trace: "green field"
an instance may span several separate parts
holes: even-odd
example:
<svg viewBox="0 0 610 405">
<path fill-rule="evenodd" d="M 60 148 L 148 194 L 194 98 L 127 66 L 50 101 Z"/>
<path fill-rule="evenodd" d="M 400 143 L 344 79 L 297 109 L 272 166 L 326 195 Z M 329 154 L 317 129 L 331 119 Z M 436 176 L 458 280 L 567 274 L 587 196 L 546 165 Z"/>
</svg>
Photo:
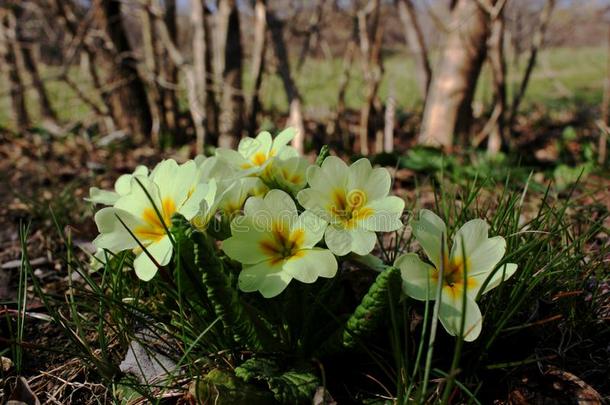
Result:
<svg viewBox="0 0 610 405">
<path fill-rule="evenodd" d="M 528 89 L 522 108 L 526 109 L 536 105 L 541 105 L 550 110 L 596 106 L 601 102 L 603 84 L 606 68 L 606 50 L 602 48 L 555 48 L 541 52 Z M 294 73 L 300 91 L 304 99 L 306 114 L 318 116 L 324 116 L 335 108 L 343 60 L 308 59 L 299 73 Z M 380 96 L 384 101 L 392 90 L 400 108 L 411 110 L 420 106 L 421 100 L 417 87 L 412 60 L 407 55 L 391 54 L 384 59 L 385 72 L 380 90 Z M 49 80 L 47 84 L 53 105 L 63 122 L 86 119 L 90 113 L 89 109 L 64 82 Z M 276 75 L 266 74 L 262 86 L 262 99 L 266 110 L 287 111 L 287 102 L 280 78 Z M 355 60 L 346 97 L 347 107 L 357 109 L 364 100 L 364 83 L 359 62 Z M 0 82 L 0 126 L 13 128 L 6 80 Z M 491 79 L 489 71 L 485 68 L 477 90 L 477 100 L 487 105 L 491 99 Z M 521 60 L 518 72 L 509 61 L 509 95 L 520 79 L 525 60 Z M 80 69 L 75 67 L 71 72 L 75 81 L 82 84 L 85 91 L 90 87 Z M 33 91 L 29 90 L 27 96 L 32 115 L 36 120 L 37 110 Z M 247 65 L 243 72 L 246 94 L 251 90 L 250 72 Z M 43 76 L 51 79 L 57 72 L 57 68 L 47 68 Z M 186 99 L 185 94 L 181 94 L 181 99 Z"/>
</svg>

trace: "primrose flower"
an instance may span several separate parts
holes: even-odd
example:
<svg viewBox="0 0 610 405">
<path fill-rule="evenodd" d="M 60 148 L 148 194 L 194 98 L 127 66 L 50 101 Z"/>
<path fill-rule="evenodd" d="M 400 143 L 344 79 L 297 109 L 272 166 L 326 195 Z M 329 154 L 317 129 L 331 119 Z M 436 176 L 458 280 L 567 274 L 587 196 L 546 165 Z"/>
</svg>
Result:
<svg viewBox="0 0 610 405">
<path fill-rule="evenodd" d="M 198 212 L 191 220 L 191 222 L 197 229 L 202 231 L 206 229 L 214 216 L 222 199 L 222 193 L 219 193 L 216 181 L 213 179 L 207 183 L 203 183 L 200 187 L 202 187 L 201 199 Z"/>
<path fill-rule="evenodd" d="M 158 267 L 165 265 L 170 261 L 173 250 L 172 242 L 166 231 L 171 225 L 172 214 L 180 213 L 188 220 L 192 219 L 200 210 L 200 203 L 209 192 L 209 186 L 205 184 L 196 184 L 193 180 L 197 178 L 197 167 L 193 160 L 179 166 L 174 160 L 165 160 L 157 165 L 149 177 L 143 176 L 133 176 L 129 193 L 120 197 L 113 206 L 104 208 L 96 213 L 95 220 L 100 234 L 93 242 L 96 247 L 114 252 L 131 249 L 136 253 L 134 268 L 137 276 L 146 282 L 156 274 Z M 147 252 L 142 251 L 141 244 Z"/>
<path fill-rule="evenodd" d="M 307 183 L 307 179 L 306 174 L 307 170 L 311 165 L 307 160 L 298 156 L 285 159 L 274 159 L 272 166 L 260 177 L 269 185 L 281 189 L 290 193 L 296 193 L 305 187 Z"/>
<path fill-rule="evenodd" d="M 308 212 L 298 215 L 294 200 L 282 190 L 270 190 L 264 198 L 252 197 L 247 200 L 244 209 L 244 215 L 234 219 L 231 224 L 232 236 L 223 242 L 223 249 L 230 258 L 244 264 L 238 279 L 239 288 L 245 292 L 259 291 L 266 298 L 274 297 L 282 292 L 293 278 L 304 283 L 314 283 L 318 277 L 333 278 L 337 271 L 337 262 L 333 254 L 328 250 L 314 247 L 322 239 L 326 225 L 322 219 Z"/>
<path fill-rule="evenodd" d="M 287 145 L 295 136 L 295 128 L 288 128 L 281 132 L 273 139 L 269 132 L 262 132 L 255 138 L 245 137 L 240 142 L 237 151 L 220 147 L 216 151 L 216 155 L 227 162 L 234 167 L 241 170 L 245 170 L 246 174 L 255 175 L 264 171 L 269 165 L 272 159 L 277 156 L 282 159 L 286 159 L 290 157 L 298 156 L 298 152 L 293 148 Z"/>
<path fill-rule="evenodd" d="M 235 180 L 234 186 L 227 189 L 219 203 L 219 208 L 222 214 L 228 218 L 234 218 L 239 213 L 240 213 L 247 199 L 252 196 L 263 197 L 269 190 L 267 186 L 257 177 L 247 177 Z"/>
<path fill-rule="evenodd" d="M 112 205 L 122 196 L 128 194 L 131 189 L 131 180 L 133 176 L 148 176 L 148 168 L 142 165 L 138 165 L 132 174 L 125 174 L 120 176 L 116 181 L 114 185 L 114 191 L 103 190 L 96 187 L 91 187 L 89 190 L 89 197 L 84 200 L 92 202 L 95 204 Z"/>
<path fill-rule="evenodd" d="M 502 236 L 488 237 L 489 226 L 483 219 L 474 219 L 464 224 L 453 237 L 453 244 L 450 254 L 447 248 L 446 227 L 442 219 L 429 210 L 421 210 L 417 220 L 412 221 L 413 233 L 433 265 L 425 263 L 415 254 L 405 254 L 395 260 L 395 266 L 400 268 L 403 280 L 403 289 L 406 294 L 417 300 L 434 300 L 437 291 L 441 266 L 443 270 L 439 319 L 448 333 L 454 336 L 459 335 L 463 315 L 464 317 L 464 332 L 463 337 L 465 341 L 473 341 L 480 335 L 482 324 L 482 316 L 475 299 L 487 281 L 485 288 L 481 293 L 486 293 L 514 274 L 517 268 L 515 263 L 507 263 L 497 268 L 505 253 L 506 243 Z"/>
<path fill-rule="evenodd" d="M 388 196 L 391 185 L 390 175 L 386 169 L 380 168 L 373 169 L 369 161 L 363 158 L 348 167 L 341 159 L 329 155 L 320 167 L 312 165 L 307 172 L 307 179 L 310 187 L 299 192 L 297 198 L 300 204 L 307 210 L 330 223 L 325 233 L 325 240 L 329 249 L 337 255 L 345 255 L 350 252 L 365 255 L 372 251 L 376 242 L 376 232 L 387 232 L 399 229 L 402 225 L 400 218 L 404 208 L 404 202 L 400 197 Z"/>
<path fill-rule="evenodd" d="M 231 183 L 237 178 L 243 176 L 224 160 L 216 156 L 206 157 L 202 155 L 198 155 L 194 160 L 197 166 L 199 179 L 200 182 L 208 182 L 213 179 L 219 182 L 224 182 Z"/>
</svg>

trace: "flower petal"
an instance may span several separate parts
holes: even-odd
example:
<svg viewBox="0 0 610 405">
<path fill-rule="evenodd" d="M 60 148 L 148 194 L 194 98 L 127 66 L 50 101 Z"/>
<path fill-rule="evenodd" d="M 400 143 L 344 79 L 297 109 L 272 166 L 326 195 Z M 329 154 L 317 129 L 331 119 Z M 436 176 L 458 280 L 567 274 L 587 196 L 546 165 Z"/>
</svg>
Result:
<svg viewBox="0 0 610 405">
<path fill-rule="evenodd" d="M 292 229 L 300 228 L 304 230 L 304 236 L 305 238 L 303 242 L 302 248 L 311 248 L 317 244 L 323 237 L 327 226 L 327 222 L 309 211 L 305 211 L 299 216 L 297 221 L 293 224 Z"/>
<path fill-rule="evenodd" d="M 247 159 L 238 152 L 232 149 L 222 148 L 217 148 L 215 152 L 216 156 L 222 160 L 226 162 L 233 167 L 240 168 L 244 165 L 250 163 Z"/>
<path fill-rule="evenodd" d="M 403 225 L 400 218 L 404 210 L 405 203 L 403 199 L 395 196 L 391 196 L 373 201 L 365 206 L 374 212 L 371 216 L 365 218 L 359 222 L 363 228 L 371 231 L 382 232 L 388 232 L 400 229 Z"/>
<path fill-rule="evenodd" d="M 254 241 L 250 238 L 244 238 L 240 233 L 238 237 L 234 232 L 233 236 L 226 239 L 222 242 L 222 250 L 232 259 L 247 265 L 253 265 L 269 259 L 269 258 L 257 244 L 265 237 L 259 236 L 260 239 Z M 261 235 L 259 232 L 257 235 Z"/>
<path fill-rule="evenodd" d="M 296 129 L 292 127 L 288 127 L 282 131 L 273 139 L 271 152 L 272 156 L 276 154 L 296 136 Z"/>
<path fill-rule="evenodd" d="M 463 304 L 463 292 L 459 289 L 452 289 L 448 287 L 443 287 L 441 299 L 441 303 L 439 311 L 439 318 L 443 326 L 450 335 L 455 336 L 459 335 L 462 320 Z M 464 334 L 463 339 L 468 342 L 473 341 L 479 336 L 482 328 L 482 316 L 479 307 L 473 299 L 467 296 L 466 298 L 464 326 Z"/>
<path fill-rule="evenodd" d="M 368 254 L 374 249 L 377 239 L 375 232 L 370 231 L 362 229 L 353 229 L 349 231 L 352 239 L 351 251 L 359 255 L 363 256 Z"/>
<path fill-rule="evenodd" d="M 364 189 L 367 181 L 372 171 L 372 167 L 370 161 L 366 158 L 361 158 L 355 162 L 349 167 L 348 172 L 348 179 L 347 188 L 348 190 L 359 189 Z"/>
<path fill-rule="evenodd" d="M 119 217 L 131 231 L 135 230 L 141 223 L 139 219 L 130 213 L 123 210 L 112 207 L 106 207 L 97 212 L 94 218 L 99 232 L 100 233 L 92 243 L 98 248 L 107 249 L 115 253 L 126 250 L 135 248 L 139 246 L 137 242 L 129 232 L 125 228 L 117 218 Z"/>
<path fill-rule="evenodd" d="M 178 212 L 184 216 L 187 220 L 191 220 L 195 215 L 206 216 L 210 216 L 207 214 L 215 214 L 208 211 L 215 210 L 215 198 L 217 190 L 217 185 L 214 179 L 208 183 L 201 183 L 197 185 L 190 196 L 178 210 Z M 209 212 L 201 212 L 202 207 Z"/>
<path fill-rule="evenodd" d="M 484 294 L 496 287 L 502 282 L 507 280 L 516 272 L 517 268 L 517 264 L 511 263 L 506 263 L 496 269 L 494 273 L 484 273 L 473 278 L 477 279 L 478 285 L 482 286 L 488 277 L 492 274 L 490 279 L 485 289 L 482 294 Z"/>
<path fill-rule="evenodd" d="M 189 161 L 179 166 L 172 158 L 161 162 L 157 165 L 151 174 L 151 180 L 158 186 L 161 199 L 169 198 L 173 199 L 177 208 L 181 206 L 187 198 L 196 180 L 197 174 L 197 166 L 194 161 Z"/>
<path fill-rule="evenodd" d="M 272 214 L 274 218 L 288 221 L 289 223 L 293 223 L 298 214 L 294 200 L 286 192 L 276 189 L 270 191 L 265 195 L 264 200 L 268 211 Z"/>
<path fill-rule="evenodd" d="M 428 257 L 438 270 L 441 265 L 441 237 L 443 237 L 445 247 L 444 252 L 448 255 L 446 240 L 447 240 L 446 234 L 447 232 L 445 224 L 442 219 L 431 211 L 424 209 L 420 210 L 418 219 L 411 222 L 413 233 Z"/>
<path fill-rule="evenodd" d="M 331 278 L 335 276 L 337 271 L 337 262 L 334 255 L 328 250 L 324 249 L 308 249 L 299 251 L 299 255 L 292 257 L 283 264 L 283 270 L 292 277 L 297 280 L 304 283 L 313 283 L 320 277 Z"/>
<path fill-rule="evenodd" d="M 147 252 L 155 259 L 160 266 L 163 266 L 168 264 L 171 258 L 173 250 L 172 244 L 168 236 L 166 235 L 157 242 L 153 243 L 146 247 Z M 134 261 L 134 269 L 138 278 L 144 281 L 148 281 L 154 277 L 158 270 L 156 265 L 145 252 L 141 252 Z"/>
<path fill-rule="evenodd" d="M 158 185 L 148 178 L 140 176 L 133 176 L 131 183 L 131 191 L 126 195 L 120 197 L 115 204 L 115 207 L 126 211 L 139 218 L 141 218 L 146 210 L 154 209 L 152 203 L 161 212 L 163 206 Z"/>
<path fill-rule="evenodd" d="M 116 181 L 114 185 L 115 191 L 120 195 L 124 195 L 128 194 L 131 190 L 131 178 L 134 176 L 148 176 L 149 172 L 147 167 L 143 165 L 138 165 L 132 174 L 125 174 L 120 176 Z"/>
<path fill-rule="evenodd" d="M 248 137 L 242 139 L 238 146 L 238 152 L 243 156 L 247 158 L 251 157 L 257 153 L 261 152 L 267 157 L 271 149 L 272 142 L 272 138 L 270 132 L 264 131 L 259 133 L 256 138 L 252 138 Z"/>
<path fill-rule="evenodd" d="M 348 180 L 348 167 L 344 161 L 335 156 L 328 156 L 323 162 L 321 167 L 313 166 L 310 167 L 307 172 L 308 182 L 312 188 L 314 188 L 325 194 L 331 196 L 334 190 L 338 188 L 345 188 Z"/>
<path fill-rule="evenodd" d="M 335 225 L 331 224 L 326 229 L 324 237 L 327 246 L 335 255 L 339 256 L 343 256 L 347 254 L 351 251 L 352 245 L 352 239 L 350 231 L 339 227 Z"/>
<path fill-rule="evenodd" d="M 270 261 L 265 261 L 253 266 L 244 268 L 240 273 L 238 279 L 238 285 L 240 290 L 247 292 L 259 291 L 265 298 L 270 298 L 279 294 L 285 289 L 292 279 L 292 277 L 281 270 L 281 264 L 272 265 Z"/>
<path fill-rule="evenodd" d="M 370 174 L 364 186 L 364 190 L 365 190 L 370 200 L 374 200 L 385 197 L 389 194 L 391 187 L 391 179 L 390 174 L 387 169 L 383 168 L 374 168 Z"/>
<path fill-rule="evenodd" d="M 331 203 L 330 198 L 330 194 L 322 192 L 316 189 L 308 188 L 300 191 L 297 195 L 297 199 L 301 206 L 302 206 L 307 210 L 312 212 L 329 223 L 332 218 L 327 208 Z"/>
<path fill-rule="evenodd" d="M 216 156 L 206 158 L 197 156 L 194 160 L 198 168 L 198 175 L 199 181 L 206 182 L 210 181 L 211 179 L 235 181 L 233 180 L 239 177 L 239 173 L 235 170 L 234 166 L 230 165 L 226 160 Z"/>
<path fill-rule="evenodd" d="M 432 277 L 436 269 L 430 265 L 421 261 L 417 254 L 412 253 L 402 255 L 396 259 L 394 266 L 400 269 L 403 282 L 403 291 L 409 296 L 415 299 L 424 301 L 434 299 L 438 287 L 437 280 Z"/>
<path fill-rule="evenodd" d="M 481 243 L 473 252 L 468 254 L 470 259 L 467 263 L 471 266 L 467 269 L 470 277 L 477 276 L 490 273 L 500 261 L 504 255 L 506 250 L 506 242 L 503 237 L 497 235 L 496 237 L 490 238 Z"/>
<path fill-rule="evenodd" d="M 453 245 L 451 255 L 451 257 L 461 257 L 463 249 L 468 257 L 482 244 L 488 239 L 488 232 L 489 226 L 483 219 L 474 219 L 465 223 L 455 234 L 453 238 Z M 462 240 L 464 244 L 464 248 L 462 248 Z"/>
<path fill-rule="evenodd" d="M 89 190 L 89 197 L 84 200 L 97 204 L 107 205 L 110 206 L 116 203 L 120 196 L 117 192 L 105 190 L 100 189 L 96 187 L 91 187 Z"/>
</svg>

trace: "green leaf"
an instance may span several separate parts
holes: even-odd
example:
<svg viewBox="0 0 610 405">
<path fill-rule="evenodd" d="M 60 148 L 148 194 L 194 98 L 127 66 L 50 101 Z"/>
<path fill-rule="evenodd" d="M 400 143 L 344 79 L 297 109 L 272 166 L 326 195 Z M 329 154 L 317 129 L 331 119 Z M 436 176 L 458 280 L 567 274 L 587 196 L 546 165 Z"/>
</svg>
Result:
<svg viewBox="0 0 610 405">
<path fill-rule="evenodd" d="M 269 381 L 269 386 L 274 395 L 275 399 L 282 403 L 306 403 L 311 401 L 319 384 L 317 376 L 310 372 L 293 370 L 285 372 L 278 377 L 274 378 Z"/>
<path fill-rule="evenodd" d="M 191 236 L 194 243 L 194 254 L 195 264 L 201 273 L 204 286 L 207 296 L 213 305 L 217 316 L 221 319 L 227 333 L 232 335 L 236 342 L 253 350 L 261 350 L 269 346 L 272 340 L 271 334 L 262 323 L 257 323 L 255 318 L 247 309 L 239 297 L 237 291 L 232 285 L 229 277 L 216 253 L 213 243 L 202 232 L 194 231 Z"/>
<path fill-rule="evenodd" d="M 275 403 L 272 393 L 265 389 L 261 389 L 238 378 L 231 372 L 218 369 L 214 369 L 207 374 L 203 379 L 197 381 L 191 385 L 190 391 L 192 396 L 196 399 L 198 404 L 212 404 L 227 405 L 240 404 L 263 405 L 271 404 Z"/>
<path fill-rule="evenodd" d="M 328 146 L 329 145 L 323 145 L 319 153 L 315 163 L 317 166 L 321 166 L 323 162 L 330 154 L 330 150 Z"/>
<path fill-rule="evenodd" d="M 171 231 L 175 241 L 175 254 L 173 262 L 173 279 L 179 290 L 182 297 L 190 303 L 201 318 L 207 315 L 211 315 L 211 306 L 206 296 L 201 294 L 203 286 L 199 273 L 194 271 L 195 267 L 195 260 L 194 255 L 195 247 L 192 239 L 192 235 L 194 231 L 190 224 L 182 215 L 177 214 L 172 217 L 172 224 Z"/>
<path fill-rule="evenodd" d="M 394 267 L 386 266 L 385 270 L 381 271 L 359 304 L 343 325 L 330 336 L 320 347 L 317 352 L 318 357 L 332 354 L 347 349 L 352 349 L 356 347 L 358 343 L 372 334 L 384 320 L 388 318 L 389 310 L 389 304 L 393 305 L 397 302 L 401 292 L 402 281 L 399 269 Z M 376 270 L 381 270 L 382 266 L 375 266 Z"/>
<path fill-rule="evenodd" d="M 382 322 L 386 318 L 391 300 L 397 301 L 400 293 L 401 283 L 401 278 L 399 269 L 394 267 L 390 267 L 378 275 L 375 281 L 370 287 L 366 294 L 346 323 L 341 335 L 342 345 L 346 348 L 354 348 L 357 344 L 358 340 L 369 336 Z"/>
<path fill-rule="evenodd" d="M 235 369 L 235 375 L 247 382 L 252 382 L 256 381 L 265 382 L 277 401 L 281 403 L 289 404 L 310 403 L 314 395 L 316 388 L 320 385 L 318 377 L 310 370 L 304 369 L 292 369 L 285 371 L 280 370 L 277 362 L 271 359 L 265 358 L 251 358 Z"/>
</svg>

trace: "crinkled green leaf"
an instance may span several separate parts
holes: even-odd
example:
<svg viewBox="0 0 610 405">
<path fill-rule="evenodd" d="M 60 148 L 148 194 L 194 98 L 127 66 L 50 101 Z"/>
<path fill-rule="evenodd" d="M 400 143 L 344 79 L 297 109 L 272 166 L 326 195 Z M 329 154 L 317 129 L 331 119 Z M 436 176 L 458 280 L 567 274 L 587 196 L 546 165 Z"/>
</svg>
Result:
<svg viewBox="0 0 610 405">
<path fill-rule="evenodd" d="M 265 382 L 277 401 L 284 404 L 291 404 L 310 403 L 316 390 L 320 383 L 318 378 L 314 373 L 309 370 L 303 369 L 298 370 L 294 369 L 284 371 L 280 370 L 277 362 L 271 359 L 261 358 L 253 358 L 246 361 L 241 365 L 235 369 L 235 374 L 246 382 L 251 382 L 256 381 Z"/>
<path fill-rule="evenodd" d="M 275 403 L 272 393 L 265 389 L 261 389 L 238 378 L 231 372 L 218 369 L 214 369 L 207 374 L 203 379 L 197 381 L 192 385 L 190 390 L 191 394 L 199 404 L 207 404 L 230 405 L 238 404 L 261 405 L 266 405 Z"/>
<path fill-rule="evenodd" d="M 201 273 L 207 295 L 214 307 L 216 314 L 221 320 L 227 333 L 231 334 L 237 343 L 254 350 L 261 350 L 268 346 L 272 336 L 264 327 L 262 323 L 256 323 L 256 319 L 246 308 L 244 304 L 239 298 L 237 290 L 233 287 L 221 261 L 218 257 L 212 242 L 202 232 L 194 231 L 191 237 L 194 243 L 194 251 L 195 263 Z"/>
<path fill-rule="evenodd" d="M 370 336 L 372 333 L 387 317 L 390 299 L 397 301 L 399 297 L 402 282 L 399 269 L 392 267 L 387 267 L 387 269 L 380 273 L 352 314 L 341 328 L 328 339 L 320 348 L 319 354 L 326 354 L 345 349 L 351 349 L 355 347 L 358 341 Z"/>
<path fill-rule="evenodd" d="M 361 302 L 347 321 L 342 336 L 343 346 L 347 348 L 352 348 L 356 346 L 357 340 L 370 335 L 387 316 L 390 299 L 398 300 L 401 283 L 401 278 L 399 269 L 394 267 L 390 267 L 378 275 L 375 281 L 371 286 Z"/>
</svg>

